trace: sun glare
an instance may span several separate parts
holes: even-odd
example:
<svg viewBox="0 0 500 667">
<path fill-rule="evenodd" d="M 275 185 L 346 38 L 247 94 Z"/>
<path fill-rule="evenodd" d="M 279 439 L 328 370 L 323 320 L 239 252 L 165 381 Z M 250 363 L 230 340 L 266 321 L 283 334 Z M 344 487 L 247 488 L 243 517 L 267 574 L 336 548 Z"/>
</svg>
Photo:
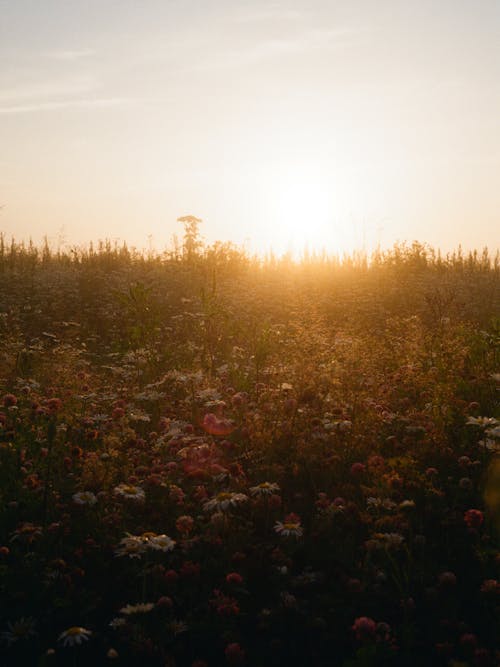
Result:
<svg viewBox="0 0 500 667">
<path fill-rule="evenodd" d="M 269 227 L 266 231 L 266 240 L 273 251 L 279 254 L 288 253 L 297 260 L 306 253 L 319 253 L 325 250 L 329 252 L 344 252 L 351 244 L 351 239 L 346 237 L 346 228 L 341 223 L 342 212 L 335 188 L 335 184 L 320 174 L 298 169 L 283 174 L 270 185 L 268 197 Z"/>
</svg>

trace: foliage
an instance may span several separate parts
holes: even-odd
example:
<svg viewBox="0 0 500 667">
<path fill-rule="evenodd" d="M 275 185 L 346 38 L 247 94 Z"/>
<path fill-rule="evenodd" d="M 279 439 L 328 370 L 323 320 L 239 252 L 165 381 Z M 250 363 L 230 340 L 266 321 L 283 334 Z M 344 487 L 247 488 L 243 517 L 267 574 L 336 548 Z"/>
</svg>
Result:
<svg viewBox="0 0 500 667">
<path fill-rule="evenodd" d="M 0 649 L 3 665 L 97 664 L 196 666 L 229 664 L 268 667 L 280 665 L 351 666 L 492 665 L 499 661 L 500 556 L 499 261 L 486 253 L 443 257 L 419 243 L 369 257 L 308 257 L 301 261 L 251 258 L 229 244 L 202 245 L 195 226 L 191 252 L 146 255 L 106 242 L 67 253 L 0 241 Z"/>
</svg>

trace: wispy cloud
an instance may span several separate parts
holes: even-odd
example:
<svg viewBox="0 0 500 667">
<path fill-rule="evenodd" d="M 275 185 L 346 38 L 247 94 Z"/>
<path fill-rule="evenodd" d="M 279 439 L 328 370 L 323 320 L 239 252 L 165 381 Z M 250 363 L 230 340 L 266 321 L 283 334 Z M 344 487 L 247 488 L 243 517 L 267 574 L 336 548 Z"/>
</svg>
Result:
<svg viewBox="0 0 500 667">
<path fill-rule="evenodd" d="M 38 112 L 44 112 L 65 109 L 104 109 L 113 108 L 126 105 L 132 102 L 129 98 L 113 97 L 106 98 L 82 99 L 42 102 L 30 104 L 6 106 L 0 108 L 0 115 L 13 114 L 24 114 Z"/>
<path fill-rule="evenodd" d="M 304 16 L 304 12 L 283 7 L 278 4 L 272 4 L 267 7 L 256 8 L 253 10 L 247 10 L 236 13 L 228 18 L 228 22 L 237 24 L 242 23 L 264 22 L 277 20 L 284 21 L 296 21 L 300 19 Z"/>
<path fill-rule="evenodd" d="M 0 102 L 10 102 L 14 104 L 22 102 L 26 100 L 35 100 L 41 102 L 49 102 L 51 98 L 58 98 L 70 96 L 81 96 L 95 91 L 97 87 L 97 82 L 94 76 L 80 76 L 68 79 L 64 79 L 49 81 L 42 81 L 20 82 L 12 85 L 0 91 Z"/>
<path fill-rule="evenodd" d="M 50 58 L 57 60 L 64 61 L 73 61 L 82 59 L 90 57 L 96 54 L 96 51 L 93 49 L 79 49 L 67 50 L 61 49 L 59 50 L 49 51 L 46 55 Z"/>
<path fill-rule="evenodd" d="M 247 65 L 251 65 L 281 57 L 315 51 L 336 48 L 347 48 L 358 43 L 359 39 L 366 30 L 361 28 L 346 28 L 326 29 L 314 28 L 297 35 L 286 38 L 266 38 L 244 46 L 230 47 L 226 50 L 216 55 L 213 59 L 195 65 L 193 69 L 201 71 L 220 69 L 232 69 Z"/>
</svg>

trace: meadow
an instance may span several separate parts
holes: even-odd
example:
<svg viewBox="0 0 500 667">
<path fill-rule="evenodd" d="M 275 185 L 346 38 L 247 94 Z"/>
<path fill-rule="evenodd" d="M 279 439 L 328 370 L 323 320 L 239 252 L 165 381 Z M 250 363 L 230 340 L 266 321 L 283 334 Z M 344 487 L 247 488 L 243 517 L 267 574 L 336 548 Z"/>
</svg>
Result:
<svg viewBox="0 0 500 667">
<path fill-rule="evenodd" d="M 0 652 L 2 665 L 148 665 L 161 667 L 278 666 L 344 667 L 395 666 L 497 667 L 500 663 L 500 258 L 487 252 L 442 254 L 420 243 L 403 244 L 372 254 L 339 258 L 310 254 L 295 263 L 290 257 L 257 259 L 224 242 L 208 246 L 188 236 L 183 247 L 163 253 L 141 253 L 111 242 L 65 251 L 0 240 Z"/>
</svg>

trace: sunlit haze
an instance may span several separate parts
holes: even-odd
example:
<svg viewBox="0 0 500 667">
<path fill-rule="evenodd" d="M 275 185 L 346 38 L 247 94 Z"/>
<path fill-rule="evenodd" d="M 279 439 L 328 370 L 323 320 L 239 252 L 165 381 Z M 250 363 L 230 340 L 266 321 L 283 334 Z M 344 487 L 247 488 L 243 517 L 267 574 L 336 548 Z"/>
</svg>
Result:
<svg viewBox="0 0 500 667">
<path fill-rule="evenodd" d="M 9 236 L 39 242 L 45 234 L 53 244 L 77 245 L 98 239 L 120 239 L 141 248 L 152 244 L 161 250 L 183 231 L 177 217 L 192 214 L 204 219 L 200 230 L 207 242 L 231 241 L 253 252 L 326 249 L 335 252 L 391 246 L 394 242 L 415 239 L 443 249 L 497 247 L 500 234 L 500 3 L 496 0 L 418 0 L 322 0 L 273 2 L 228 0 L 0 0 L 0 229 Z"/>
</svg>

